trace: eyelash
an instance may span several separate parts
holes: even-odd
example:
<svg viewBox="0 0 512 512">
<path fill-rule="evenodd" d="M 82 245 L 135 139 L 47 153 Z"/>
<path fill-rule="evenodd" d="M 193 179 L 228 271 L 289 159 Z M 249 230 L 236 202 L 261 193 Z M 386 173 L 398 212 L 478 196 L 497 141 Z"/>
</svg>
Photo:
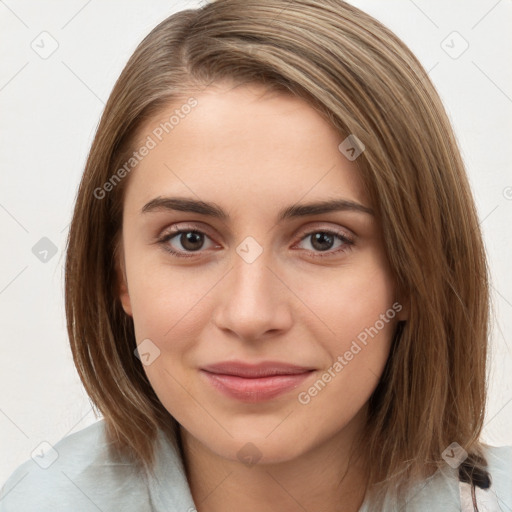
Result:
<svg viewBox="0 0 512 512">
<path fill-rule="evenodd" d="M 314 234 L 319 233 L 331 235 L 339 239 L 344 243 L 338 249 L 312 253 L 312 257 L 321 258 L 331 257 L 340 253 L 349 251 L 354 244 L 353 240 L 343 233 L 337 231 L 325 229 L 315 229 L 304 234 L 297 242 L 301 242 L 305 239 Z M 169 233 L 157 240 L 157 243 L 161 244 L 167 252 L 176 257 L 185 258 L 195 257 L 200 251 L 190 253 L 190 254 L 172 250 L 167 243 L 170 240 L 184 233 L 194 232 L 205 236 L 209 238 L 208 234 L 198 229 L 187 227 Z"/>
</svg>

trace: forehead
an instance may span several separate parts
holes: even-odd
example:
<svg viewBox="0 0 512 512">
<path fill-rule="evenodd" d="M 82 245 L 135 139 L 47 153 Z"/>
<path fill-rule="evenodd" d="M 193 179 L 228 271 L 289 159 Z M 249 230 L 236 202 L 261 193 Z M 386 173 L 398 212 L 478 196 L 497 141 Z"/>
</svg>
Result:
<svg viewBox="0 0 512 512">
<path fill-rule="evenodd" d="M 201 199 L 211 198 L 227 207 L 235 201 L 253 209 L 268 209 L 272 204 L 318 198 L 327 195 L 367 203 L 356 163 L 347 159 L 337 148 L 344 139 L 320 113 L 303 100 L 292 95 L 274 92 L 269 94 L 261 85 L 234 86 L 227 84 L 216 84 L 199 93 L 173 102 L 144 124 L 139 131 L 135 151 L 145 144 L 152 147 L 138 162 L 131 175 L 124 203 L 140 207 L 156 196 L 181 194 L 194 195 Z"/>
</svg>

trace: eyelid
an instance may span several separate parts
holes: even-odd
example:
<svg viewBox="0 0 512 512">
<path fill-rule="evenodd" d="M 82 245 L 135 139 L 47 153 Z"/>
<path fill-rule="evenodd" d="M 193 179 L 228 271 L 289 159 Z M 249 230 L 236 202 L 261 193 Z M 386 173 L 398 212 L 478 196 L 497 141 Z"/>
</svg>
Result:
<svg viewBox="0 0 512 512">
<path fill-rule="evenodd" d="M 182 223 L 179 223 L 163 229 L 156 239 L 160 239 L 167 236 L 172 234 L 177 233 L 184 231 L 197 231 L 202 232 L 209 236 L 210 238 L 214 238 L 215 236 L 212 231 L 207 225 L 200 222 L 186 222 Z"/>
<path fill-rule="evenodd" d="M 215 238 L 215 235 L 208 225 L 198 221 L 186 222 L 171 225 L 169 228 L 164 228 L 157 237 L 157 240 L 172 233 L 175 233 L 186 230 L 195 231 L 202 231 L 211 238 Z M 326 226 L 325 223 L 319 222 L 308 225 L 300 230 L 301 236 L 302 237 L 315 231 L 333 231 L 344 236 L 351 241 L 355 241 L 355 236 L 352 231 L 340 226 Z"/>
<path fill-rule="evenodd" d="M 355 234 L 351 231 L 338 225 L 334 226 L 327 226 L 320 222 L 320 223 L 308 226 L 300 231 L 299 239 L 301 240 L 304 236 L 312 234 L 312 233 L 325 231 L 328 232 L 332 232 L 342 236 L 352 243 L 355 242 L 356 238 Z"/>
<path fill-rule="evenodd" d="M 327 257 L 336 255 L 351 248 L 354 244 L 357 237 L 349 230 L 340 226 L 326 226 L 319 223 L 307 226 L 301 229 L 299 234 L 294 237 L 295 240 L 293 246 L 295 246 L 309 236 L 315 233 L 321 232 L 325 232 L 336 235 L 344 242 L 345 249 L 340 249 L 315 252 L 311 254 L 315 257 Z M 163 230 L 154 242 L 163 244 L 167 242 L 175 236 L 183 232 L 194 231 L 204 234 L 215 244 L 214 238 L 211 234 L 210 228 L 205 223 L 197 222 L 186 222 L 173 225 Z M 195 255 L 200 255 L 207 251 L 190 252 L 182 251 L 176 251 L 165 249 L 170 253 L 186 257 L 192 257 Z"/>
</svg>

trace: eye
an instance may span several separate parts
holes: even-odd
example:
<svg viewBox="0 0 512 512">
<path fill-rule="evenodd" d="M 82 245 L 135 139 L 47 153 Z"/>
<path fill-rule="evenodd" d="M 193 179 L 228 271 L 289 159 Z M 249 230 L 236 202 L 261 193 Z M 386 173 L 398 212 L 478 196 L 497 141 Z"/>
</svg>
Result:
<svg viewBox="0 0 512 512">
<path fill-rule="evenodd" d="M 310 244 L 311 249 L 307 248 L 308 251 L 313 252 L 312 257 L 326 257 L 343 252 L 348 251 L 354 244 L 353 240 L 347 235 L 341 232 L 329 230 L 317 229 L 318 230 L 311 231 L 307 233 L 301 238 L 301 242 L 310 239 L 309 246 Z M 336 239 L 340 242 L 336 249 L 332 251 L 332 246 L 336 243 Z"/>
<path fill-rule="evenodd" d="M 176 229 L 171 233 L 167 234 L 157 241 L 164 247 L 164 249 L 173 255 L 179 257 L 193 257 L 195 252 L 199 252 L 205 247 L 205 239 L 209 239 L 208 235 L 200 230 L 194 229 L 183 228 L 181 229 Z M 170 242 L 175 238 L 174 245 L 178 246 L 176 251 Z"/>
<path fill-rule="evenodd" d="M 173 228 L 172 232 L 165 235 L 157 241 L 168 252 L 174 256 L 179 257 L 194 257 L 196 253 L 200 254 L 202 249 L 216 247 L 221 247 L 213 243 L 209 247 L 205 247 L 205 239 L 211 240 L 209 236 L 201 230 L 193 228 L 182 227 L 182 228 Z M 300 239 L 299 243 L 311 238 L 309 243 L 310 247 L 305 249 L 314 257 L 326 257 L 343 252 L 348 251 L 354 244 L 353 240 L 345 233 L 326 229 L 317 229 L 304 234 Z M 332 251 L 332 246 L 336 244 L 338 240 L 338 246 Z M 174 240 L 173 244 L 170 242 Z"/>
</svg>

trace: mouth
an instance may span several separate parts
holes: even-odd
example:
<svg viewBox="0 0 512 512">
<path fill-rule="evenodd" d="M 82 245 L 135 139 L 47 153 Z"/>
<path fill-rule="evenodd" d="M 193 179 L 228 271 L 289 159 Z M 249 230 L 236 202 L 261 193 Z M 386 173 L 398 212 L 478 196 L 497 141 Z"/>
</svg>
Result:
<svg viewBox="0 0 512 512">
<path fill-rule="evenodd" d="M 255 365 L 236 361 L 221 363 L 207 366 L 201 369 L 200 373 L 213 388 L 231 398 L 247 402 L 257 402 L 269 400 L 294 389 L 316 372 L 314 368 L 300 366 L 277 362 L 266 362 Z"/>
</svg>

